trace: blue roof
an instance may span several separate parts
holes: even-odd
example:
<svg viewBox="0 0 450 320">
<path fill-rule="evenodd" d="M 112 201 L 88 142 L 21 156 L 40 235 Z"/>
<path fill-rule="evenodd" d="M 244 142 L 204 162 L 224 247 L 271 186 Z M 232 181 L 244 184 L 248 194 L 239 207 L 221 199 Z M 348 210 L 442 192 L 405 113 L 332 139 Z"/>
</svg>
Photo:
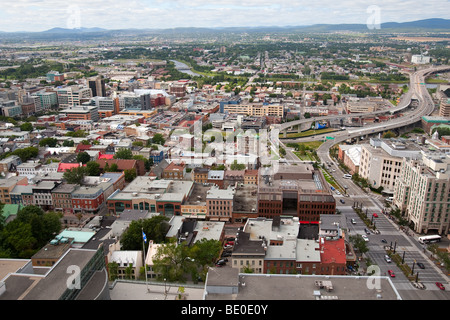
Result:
<svg viewBox="0 0 450 320">
<path fill-rule="evenodd" d="M 66 229 L 58 235 L 57 238 L 72 238 L 74 239 L 74 243 L 85 243 L 87 242 L 94 236 L 96 232 L 94 231 L 82 231 L 70 230 Z"/>
</svg>

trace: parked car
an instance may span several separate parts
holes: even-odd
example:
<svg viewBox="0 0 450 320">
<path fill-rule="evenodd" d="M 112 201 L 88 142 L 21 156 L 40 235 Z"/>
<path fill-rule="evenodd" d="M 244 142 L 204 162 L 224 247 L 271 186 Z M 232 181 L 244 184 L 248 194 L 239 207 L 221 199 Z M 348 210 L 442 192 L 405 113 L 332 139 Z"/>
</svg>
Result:
<svg viewBox="0 0 450 320">
<path fill-rule="evenodd" d="M 395 277 L 395 273 L 391 270 L 388 270 L 388 274 L 392 277 Z"/>
<path fill-rule="evenodd" d="M 364 230 L 367 235 L 370 235 L 370 231 L 366 228 Z"/>
<path fill-rule="evenodd" d="M 443 284 L 439 282 L 436 282 L 436 286 L 441 290 L 445 290 L 445 288 Z"/>
<path fill-rule="evenodd" d="M 423 263 L 419 262 L 416 264 L 420 267 L 418 268 L 425 269 L 425 267 Z"/>
<path fill-rule="evenodd" d="M 391 263 L 392 260 L 391 259 L 389 256 L 390 255 L 385 255 L 384 258 L 386 261 L 386 262 Z"/>
<path fill-rule="evenodd" d="M 217 265 L 226 265 L 226 261 L 223 259 L 221 259 L 217 261 L 216 264 Z"/>
<path fill-rule="evenodd" d="M 232 245 L 234 245 L 234 241 L 229 241 L 225 244 L 228 245 L 234 246 Z"/>
</svg>

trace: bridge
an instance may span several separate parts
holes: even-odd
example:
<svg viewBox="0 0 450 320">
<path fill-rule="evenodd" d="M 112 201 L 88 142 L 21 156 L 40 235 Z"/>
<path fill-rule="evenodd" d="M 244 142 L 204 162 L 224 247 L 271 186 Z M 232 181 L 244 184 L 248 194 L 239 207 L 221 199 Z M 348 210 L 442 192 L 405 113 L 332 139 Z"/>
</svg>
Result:
<svg viewBox="0 0 450 320">
<path fill-rule="evenodd" d="M 303 124 L 309 124 L 315 121 L 341 119 L 374 116 L 384 114 L 394 114 L 407 108 L 411 105 L 412 100 L 421 100 L 420 95 L 416 91 L 416 86 L 424 84 L 424 79 L 432 74 L 450 69 L 449 65 L 448 66 L 435 67 L 418 71 L 411 75 L 410 76 L 410 89 L 402 98 L 399 104 L 395 107 L 388 110 L 380 110 L 368 113 L 356 113 L 337 115 L 318 117 L 304 119 L 288 122 L 278 125 L 273 125 L 272 129 L 278 129 L 280 133 L 292 128 L 295 126 L 300 126 Z"/>
</svg>

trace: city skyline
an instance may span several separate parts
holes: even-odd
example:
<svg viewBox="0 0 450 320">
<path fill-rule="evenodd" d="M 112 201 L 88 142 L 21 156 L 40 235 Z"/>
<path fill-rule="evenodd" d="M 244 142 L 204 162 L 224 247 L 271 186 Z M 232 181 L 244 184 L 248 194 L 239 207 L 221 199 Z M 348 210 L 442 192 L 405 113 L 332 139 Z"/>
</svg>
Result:
<svg viewBox="0 0 450 320">
<path fill-rule="evenodd" d="M 117 0 L 111 3 L 103 0 L 77 0 L 66 3 L 59 0 L 3 0 L 2 5 L 3 9 L 0 13 L 0 30 L 4 32 L 33 31 L 44 31 L 54 28 L 101 28 L 110 30 L 125 29 L 162 29 L 182 27 L 217 28 L 226 27 L 289 26 L 306 26 L 320 24 L 362 24 L 396 22 L 406 22 L 434 18 L 448 19 L 448 1 L 437 0 L 425 3 L 417 1 L 399 1 L 384 0 L 371 3 L 364 1 L 344 1 L 336 2 L 325 0 L 318 2 L 310 2 L 303 0 L 290 1 L 280 0 L 275 2 L 264 0 L 260 1 L 250 0 L 243 1 L 229 0 L 218 3 L 210 3 L 203 0 L 197 0 L 186 2 L 175 0 L 164 1 L 160 0 L 135 0 L 129 1 Z"/>
</svg>

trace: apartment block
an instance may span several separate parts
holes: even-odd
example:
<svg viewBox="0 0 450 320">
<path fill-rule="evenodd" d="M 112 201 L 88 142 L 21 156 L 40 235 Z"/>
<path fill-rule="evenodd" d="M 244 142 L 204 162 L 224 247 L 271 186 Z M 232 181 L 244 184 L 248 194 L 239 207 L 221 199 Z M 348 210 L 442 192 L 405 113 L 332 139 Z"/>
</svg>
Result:
<svg viewBox="0 0 450 320">
<path fill-rule="evenodd" d="M 426 153 L 424 152 L 421 159 L 404 159 L 402 163 L 401 172 L 394 190 L 394 205 L 401 209 L 405 216 L 413 225 L 414 231 L 420 233 L 437 232 L 440 234 L 447 234 L 449 230 L 450 199 L 449 195 L 450 189 L 450 157 L 442 153 Z"/>
<path fill-rule="evenodd" d="M 402 139 L 371 139 L 369 144 L 365 144 L 361 145 L 361 157 L 359 171 L 359 175 L 363 178 L 367 179 L 370 185 L 374 188 L 383 187 L 383 192 L 392 194 L 401 172 L 402 162 L 403 158 L 416 159 L 420 157 L 420 148 L 413 142 Z"/>
</svg>

